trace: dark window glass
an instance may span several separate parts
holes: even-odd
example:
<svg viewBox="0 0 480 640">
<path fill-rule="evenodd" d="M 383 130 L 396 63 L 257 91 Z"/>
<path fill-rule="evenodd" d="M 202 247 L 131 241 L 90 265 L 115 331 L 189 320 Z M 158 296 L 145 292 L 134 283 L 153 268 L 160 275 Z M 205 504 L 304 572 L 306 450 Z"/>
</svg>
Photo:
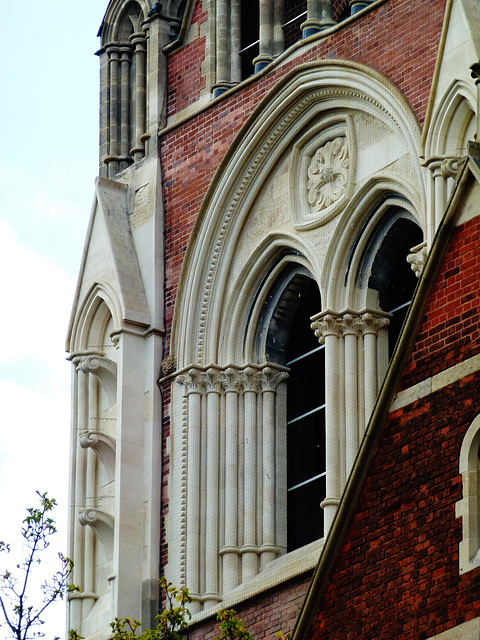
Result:
<svg viewBox="0 0 480 640">
<path fill-rule="evenodd" d="M 294 314 L 287 340 L 286 363 L 290 370 L 287 391 L 287 545 L 289 552 L 323 536 L 323 512 L 320 505 L 325 496 L 325 438 L 324 347 L 319 345 L 318 341 L 310 327 L 311 317 L 321 310 L 320 296 L 313 279 L 310 286 L 301 290 L 297 294 L 301 300 Z"/>
<path fill-rule="evenodd" d="M 254 70 L 253 61 L 259 54 L 259 5 L 258 0 L 247 2 L 245 0 L 241 3 L 240 48 L 241 70 L 242 80 L 253 74 Z"/>
</svg>

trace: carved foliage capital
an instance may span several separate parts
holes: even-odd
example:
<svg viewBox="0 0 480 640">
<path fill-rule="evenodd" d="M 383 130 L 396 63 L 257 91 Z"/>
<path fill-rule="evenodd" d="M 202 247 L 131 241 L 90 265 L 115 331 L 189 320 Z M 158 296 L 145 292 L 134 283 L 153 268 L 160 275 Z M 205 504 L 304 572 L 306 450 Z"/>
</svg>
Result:
<svg viewBox="0 0 480 640">
<path fill-rule="evenodd" d="M 331 336 L 340 337 L 342 334 L 342 330 L 341 319 L 336 315 L 327 312 L 326 314 L 316 319 L 311 323 L 311 327 L 319 341 L 320 344 L 324 344 L 326 336 Z"/>
<path fill-rule="evenodd" d="M 232 392 L 239 393 L 241 389 L 242 383 L 242 372 L 232 367 L 229 367 L 224 371 L 220 373 L 221 382 L 225 392 Z"/>
<path fill-rule="evenodd" d="M 285 381 L 288 377 L 288 373 L 284 371 L 279 371 L 271 367 L 265 367 L 262 371 L 260 375 L 261 388 L 262 392 L 267 391 L 275 391 L 277 387 L 281 382 Z"/>
<path fill-rule="evenodd" d="M 204 383 L 205 381 L 203 372 L 197 369 L 190 369 L 189 371 L 177 377 L 176 380 L 178 384 L 184 385 L 186 390 L 187 394 L 194 393 L 202 393 L 204 389 Z"/>
<path fill-rule="evenodd" d="M 389 325 L 389 320 L 387 317 L 374 314 L 370 312 L 362 313 L 361 319 L 362 319 L 362 335 L 371 334 L 377 335 L 380 329 L 381 329 Z"/>
</svg>

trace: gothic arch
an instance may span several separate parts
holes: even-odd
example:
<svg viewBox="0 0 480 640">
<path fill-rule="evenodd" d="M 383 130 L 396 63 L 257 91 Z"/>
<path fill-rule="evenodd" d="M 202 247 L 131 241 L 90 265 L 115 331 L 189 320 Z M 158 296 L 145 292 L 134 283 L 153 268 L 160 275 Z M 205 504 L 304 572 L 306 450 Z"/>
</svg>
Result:
<svg viewBox="0 0 480 640">
<path fill-rule="evenodd" d="M 102 46 L 112 42 L 118 43 L 128 41 L 128 37 L 134 32 L 141 29 L 140 24 L 147 16 L 150 7 L 150 3 L 144 0 L 113 0 L 108 7 L 99 33 L 101 37 Z"/>
<path fill-rule="evenodd" d="M 425 212 L 425 187 L 420 167 L 414 161 L 420 133 L 418 123 L 405 98 L 394 85 L 379 73 L 363 65 L 344 61 L 322 61 L 300 67 L 291 73 L 264 99 L 244 125 L 217 172 L 205 199 L 194 228 L 183 265 L 173 324 L 172 343 L 180 368 L 193 363 L 207 364 L 216 352 L 216 334 L 209 328 L 218 326 L 223 309 L 218 306 L 218 298 L 228 289 L 227 282 L 231 277 L 230 268 L 238 250 L 238 242 L 261 190 L 271 178 L 272 172 L 289 149 L 299 143 L 306 153 L 312 153 L 312 136 L 338 124 L 332 123 L 333 113 L 340 117 L 347 109 L 357 117 L 356 132 L 362 132 L 362 125 L 381 128 L 385 136 L 392 135 L 398 143 L 391 165 L 397 164 L 399 174 L 390 179 L 400 184 L 400 171 L 405 170 L 411 183 L 416 212 Z M 357 172 L 362 161 L 355 157 L 352 162 L 357 173 L 355 190 L 342 205 L 346 212 L 341 220 L 350 224 L 359 211 L 347 203 L 360 199 L 370 177 Z M 318 262 L 312 265 L 313 272 L 322 273 L 322 285 L 328 280 L 327 270 Z M 294 231 L 295 220 L 290 225 L 289 236 L 298 238 L 301 229 Z M 291 215 L 298 204 L 293 197 L 289 204 Z M 323 224 L 321 220 L 308 225 L 308 230 Z M 332 219 L 339 221 L 340 208 Z M 425 226 L 422 218 L 419 225 Z"/>
<path fill-rule="evenodd" d="M 425 158 L 440 156 L 460 156 L 465 155 L 466 140 L 472 139 L 475 131 L 475 125 L 474 121 L 476 100 L 473 87 L 463 79 L 456 79 L 451 84 L 439 103 L 433 116 L 426 139 L 425 148 Z"/>
<path fill-rule="evenodd" d="M 413 221 L 423 230 L 421 214 L 422 195 L 414 185 L 406 183 L 399 175 L 380 176 L 372 176 L 355 195 L 348 204 L 343 215 L 327 254 L 327 262 L 333 266 L 324 276 L 321 282 L 322 286 L 329 293 L 325 303 L 328 308 L 350 308 L 371 306 L 372 301 L 369 297 L 368 287 L 359 286 L 361 263 L 370 239 L 383 218 L 392 209 L 403 210 L 402 216 Z"/>
<path fill-rule="evenodd" d="M 177 360 L 177 373 L 172 378 L 172 485 L 180 489 L 170 496 L 170 518 L 180 529 L 170 528 L 168 579 L 192 590 L 195 613 L 215 605 L 232 590 L 255 579 L 267 565 L 277 566 L 286 552 L 294 548 L 285 536 L 288 490 L 297 491 L 298 481 L 289 486 L 283 463 L 288 459 L 287 437 L 291 426 L 313 412 L 322 419 L 311 431 L 323 433 L 324 467 L 313 471 L 307 482 L 321 478 L 322 490 L 315 499 L 320 514 L 314 534 L 297 543 L 305 550 L 330 526 L 385 371 L 388 315 L 375 306 L 369 309 L 365 291 L 360 294 L 357 273 L 377 227 L 390 231 L 384 220 L 388 208 L 403 207 L 404 216 L 425 226 L 425 184 L 415 155 L 420 134 L 418 123 L 403 95 L 387 79 L 366 66 L 344 61 L 324 61 L 297 68 L 274 88 L 245 123 L 217 171 L 204 200 L 187 247 L 179 283 L 172 330 L 172 354 Z M 276 337 L 285 344 L 291 327 L 313 340 L 299 346 L 300 359 L 321 350 L 320 361 L 308 368 L 311 384 L 325 387 L 324 402 L 289 418 L 289 396 L 297 357 L 281 359 L 272 347 L 274 334 L 284 312 L 291 315 Z M 295 294 L 306 297 L 309 317 L 296 318 Z M 292 376 L 289 387 L 287 366 Z"/>
<path fill-rule="evenodd" d="M 71 322 L 71 327 L 67 341 L 67 349 L 70 353 L 83 352 L 93 348 L 97 348 L 104 344 L 105 330 L 110 321 L 113 326 L 113 331 L 119 330 L 122 325 L 121 319 L 122 315 L 120 302 L 111 286 L 106 282 L 96 282 L 90 289 L 82 301 L 77 306 L 75 315 Z"/>
</svg>

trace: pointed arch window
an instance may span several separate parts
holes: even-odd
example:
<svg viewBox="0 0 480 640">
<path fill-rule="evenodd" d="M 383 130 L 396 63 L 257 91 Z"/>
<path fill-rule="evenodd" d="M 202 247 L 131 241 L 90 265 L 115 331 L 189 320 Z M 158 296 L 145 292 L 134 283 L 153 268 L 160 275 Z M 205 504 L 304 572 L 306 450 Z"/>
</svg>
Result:
<svg viewBox="0 0 480 640">
<path fill-rule="evenodd" d="M 290 369 L 287 385 L 287 433 L 286 464 L 287 468 L 286 491 L 287 517 L 287 550 L 291 551 L 322 537 L 323 533 L 323 511 L 320 505 L 325 497 L 325 386 L 324 379 L 325 365 L 324 346 L 319 344 L 310 326 L 312 317 L 321 309 L 321 301 L 317 285 L 311 276 L 297 266 L 286 272 L 274 288 L 277 292 L 271 295 L 276 301 L 269 323 L 266 339 L 266 353 L 267 361 L 286 366 Z"/>
</svg>

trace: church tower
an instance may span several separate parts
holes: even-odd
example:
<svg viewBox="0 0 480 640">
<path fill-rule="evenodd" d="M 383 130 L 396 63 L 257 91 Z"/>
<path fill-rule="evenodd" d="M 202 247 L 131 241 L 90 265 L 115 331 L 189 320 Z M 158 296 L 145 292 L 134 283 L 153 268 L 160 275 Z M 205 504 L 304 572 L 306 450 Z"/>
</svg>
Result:
<svg viewBox="0 0 480 640">
<path fill-rule="evenodd" d="M 480 57 L 478 38 L 479 10 L 468 0 L 254 0 L 111 0 L 100 28 L 100 168 L 67 341 L 72 367 L 72 401 L 70 549 L 78 592 L 69 595 L 69 624 L 88 640 L 107 640 L 114 617 L 137 617 L 146 629 L 154 625 L 159 605 L 158 578 L 162 575 L 192 596 L 189 640 L 213 637 L 216 610 L 235 607 L 259 639 L 292 630 L 353 473 L 416 286 L 443 215 L 467 144 L 475 136 L 477 97 L 468 66 Z"/>
</svg>

